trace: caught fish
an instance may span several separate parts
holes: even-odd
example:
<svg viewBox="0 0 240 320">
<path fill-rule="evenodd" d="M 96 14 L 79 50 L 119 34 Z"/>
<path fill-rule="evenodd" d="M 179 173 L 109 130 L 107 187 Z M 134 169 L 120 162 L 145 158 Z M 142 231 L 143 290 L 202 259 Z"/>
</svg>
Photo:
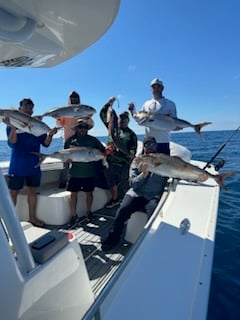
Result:
<svg viewBox="0 0 240 320">
<path fill-rule="evenodd" d="M 35 136 L 40 136 L 40 135 L 48 133 L 51 129 L 47 124 L 42 121 L 31 116 L 16 109 L 0 109 L 0 119 L 9 118 L 11 124 L 17 128 L 20 132 L 25 132 L 33 134 Z"/>
<path fill-rule="evenodd" d="M 110 135 L 116 148 L 116 149 L 129 156 L 129 152 L 126 146 L 122 144 L 122 142 L 119 136 L 118 118 L 116 113 L 114 109 L 111 107 L 109 107 L 107 113 L 107 119 L 109 135 Z"/>
<path fill-rule="evenodd" d="M 201 129 L 205 126 L 210 124 L 213 122 L 204 122 L 196 124 L 192 124 L 189 122 L 185 120 L 177 118 L 162 114 L 158 114 L 148 113 L 144 111 L 139 111 L 141 112 L 135 112 L 132 114 L 134 118 L 139 125 L 149 127 L 154 129 L 171 131 L 177 128 L 184 129 L 182 128 L 192 127 L 201 139 Z"/>
<path fill-rule="evenodd" d="M 32 154 L 34 154 L 38 156 L 40 160 L 38 165 L 40 165 L 44 160 L 46 157 L 62 160 L 60 161 L 68 163 L 71 162 L 88 162 L 97 161 L 102 159 L 104 163 L 105 167 L 107 164 L 105 161 L 105 154 L 99 150 L 94 148 L 84 147 L 79 147 L 81 146 L 77 147 L 73 147 L 66 149 L 61 150 L 50 154 L 45 154 L 37 152 L 32 152 Z"/>
<path fill-rule="evenodd" d="M 97 110 L 92 107 L 87 105 L 81 105 L 69 105 L 52 109 L 46 112 L 39 117 L 42 117 L 49 116 L 57 119 L 63 117 L 71 117 L 80 118 L 91 117 L 96 111 Z"/>
<path fill-rule="evenodd" d="M 189 163 L 184 161 L 177 157 L 173 157 L 160 153 L 151 153 L 149 154 L 141 155 L 135 158 L 134 160 L 137 166 L 146 165 L 148 171 L 157 174 L 157 175 L 180 179 L 195 182 L 204 182 L 209 178 L 213 178 L 223 189 L 227 189 L 224 184 L 224 179 L 235 174 L 234 172 L 227 172 L 219 174 L 212 174 L 207 171 Z"/>
</svg>

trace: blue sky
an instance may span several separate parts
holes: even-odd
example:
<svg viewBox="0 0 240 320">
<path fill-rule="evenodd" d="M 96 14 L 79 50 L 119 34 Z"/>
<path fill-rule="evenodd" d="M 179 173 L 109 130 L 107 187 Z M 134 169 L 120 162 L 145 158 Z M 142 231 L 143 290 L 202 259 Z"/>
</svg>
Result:
<svg viewBox="0 0 240 320">
<path fill-rule="evenodd" d="M 133 101 L 139 110 L 145 100 L 151 98 L 151 93 L 149 83 L 153 78 L 158 77 L 162 79 L 165 85 L 164 95 L 176 103 L 178 112 L 178 117 L 194 123 L 205 121 L 213 121 L 212 125 L 208 126 L 205 130 L 234 130 L 239 126 L 240 114 L 240 57 L 240 43 L 239 39 L 240 23 L 239 15 L 240 9 L 240 2 L 236 0 L 204 0 L 200 1 L 186 0 L 170 0 L 166 1 L 152 0 L 145 1 L 127 0 L 122 0 L 118 15 L 111 28 L 95 43 L 77 56 L 62 64 L 53 68 L 41 69 L 22 68 L 18 69 L 0 69 L 1 91 L 0 108 L 18 106 L 18 101 L 25 97 L 31 97 L 35 103 L 34 114 L 40 114 L 52 108 L 66 104 L 69 92 L 75 90 L 80 93 L 82 103 L 88 104 L 96 108 L 97 113 L 110 96 L 115 96 L 119 97 L 120 107 L 115 109 L 119 113 L 127 109 L 127 104 Z M 106 127 L 100 122 L 98 113 L 93 116 L 96 125 L 89 133 L 98 136 L 107 134 Z M 131 120 L 130 127 L 138 133 L 143 133 L 144 129 Z M 5 125 L 0 123 L 0 139 L 5 139 Z M 54 119 L 45 118 L 46 123 L 51 126 L 55 125 Z"/>
</svg>

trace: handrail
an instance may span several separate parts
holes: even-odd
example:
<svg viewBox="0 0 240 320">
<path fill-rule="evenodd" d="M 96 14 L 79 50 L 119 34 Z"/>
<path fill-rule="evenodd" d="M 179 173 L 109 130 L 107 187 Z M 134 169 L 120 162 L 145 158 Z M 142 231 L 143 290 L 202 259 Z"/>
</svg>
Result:
<svg viewBox="0 0 240 320">
<path fill-rule="evenodd" d="M 37 22 L 34 20 L 28 17 L 18 16 L 11 13 L 1 8 L 0 9 L 0 40 L 8 42 L 17 42 L 19 43 L 24 42 L 30 38 L 31 38 L 34 32 L 37 27 Z"/>
</svg>

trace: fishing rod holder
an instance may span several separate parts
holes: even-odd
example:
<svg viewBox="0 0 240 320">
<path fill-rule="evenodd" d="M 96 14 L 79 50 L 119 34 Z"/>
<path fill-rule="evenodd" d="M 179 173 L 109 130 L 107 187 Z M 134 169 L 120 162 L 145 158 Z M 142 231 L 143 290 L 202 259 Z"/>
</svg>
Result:
<svg viewBox="0 0 240 320">
<path fill-rule="evenodd" d="M 225 160 L 223 159 L 222 159 L 215 165 L 214 169 L 215 167 L 215 171 L 219 171 L 224 165 L 225 164 Z"/>
</svg>

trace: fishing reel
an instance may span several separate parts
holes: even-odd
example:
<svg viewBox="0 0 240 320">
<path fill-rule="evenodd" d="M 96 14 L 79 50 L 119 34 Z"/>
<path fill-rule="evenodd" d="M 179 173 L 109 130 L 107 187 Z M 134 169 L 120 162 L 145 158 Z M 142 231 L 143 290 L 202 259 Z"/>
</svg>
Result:
<svg viewBox="0 0 240 320">
<path fill-rule="evenodd" d="M 215 171 L 219 171 L 224 165 L 225 164 L 225 160 L 223 159 L 222 159 L 215 165 L 214 169 L 215 167 Z"/>
</svg>

